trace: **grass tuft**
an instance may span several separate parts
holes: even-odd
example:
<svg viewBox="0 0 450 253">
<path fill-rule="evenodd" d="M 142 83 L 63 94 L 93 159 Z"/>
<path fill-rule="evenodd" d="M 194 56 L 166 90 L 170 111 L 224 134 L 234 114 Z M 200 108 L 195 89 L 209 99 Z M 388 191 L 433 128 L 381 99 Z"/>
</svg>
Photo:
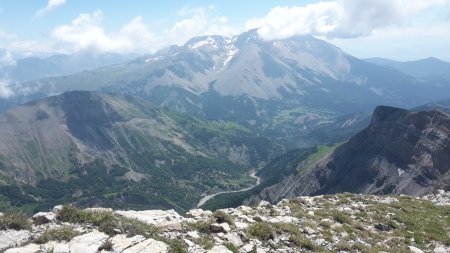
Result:
<svg viewBox="0 0 450 253">
<path fill-rule="evenodd" d="M 81 234 L 72 227 L 70 226 L 61 226 L 63 227 L 59 227 L 46 230 L 46 231 L 34 240 L 35 243 L 40 244 L 44 244 L 50 241 L 69 241 L 73 238 Z"/>
<path fill-rule="evenodd" d="M 15 230 L 25 230 L 23 229 L 30 230 L 31 226 L 27 218 L 23 213 L 19 212 L 7 212 L 0 216 L 0 230 L 14 229 Z"/>
</svg>

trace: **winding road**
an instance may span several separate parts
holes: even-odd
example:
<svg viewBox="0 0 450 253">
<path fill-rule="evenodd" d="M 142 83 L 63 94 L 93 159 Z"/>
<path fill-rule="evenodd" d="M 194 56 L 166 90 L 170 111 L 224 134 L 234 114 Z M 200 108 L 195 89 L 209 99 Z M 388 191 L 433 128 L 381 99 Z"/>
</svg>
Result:
<svg viewBox="0 0 450 253">
<path fill-rule="evenodd" d="M 259 185 L 261 180 L 257 175 L 256 177 L 256 171 L 252 171 L 249 175 L 251 177 L 256 179 L 257 181 L 258 182 L 254 185 L 250 187 L 238 190 L 228 191 L 224 191 L 208 195 L 202 198 L 197 205 L 197 208 L 201 207 L 203 205 L 209 200 L 220 194 L 229 193 L 233 193 L 246 191 L 251 189 Z"/>
</svg>

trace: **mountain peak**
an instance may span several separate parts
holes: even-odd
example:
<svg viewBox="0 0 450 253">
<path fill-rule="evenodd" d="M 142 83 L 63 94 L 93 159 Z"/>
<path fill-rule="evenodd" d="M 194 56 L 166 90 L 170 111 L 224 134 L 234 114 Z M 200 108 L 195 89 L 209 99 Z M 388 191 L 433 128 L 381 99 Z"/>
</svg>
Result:
<svg viewBox="0 0 450 253">
<path fill-rule="evenodd" d="M 258 41 L 262 40 L 262 37 L 259 35 L 258 30 L 260 28 L 256 28 L 254 29 L 248 30 L 248 31 L 241 34 L 237 36 L 237 43 L 239 43 L 239 44 L 251 41 Z"/>
<path fill-rule="evenodd" d="M 405 115 L 409 112 L 407 110 L 399 108 L 388 106 L 377 106 L 374 111 L 373 113 L 372 120 L 372 125 L 376 125 L 391 118 L 397 117 L 400 115 Z"/>
<path fill-rule="evenodd" d="M 204 36 L 200 36 L 194 37 L 187 41 L 184 45 L 184 47 L 187 47 L 193 49 L 200 48 L 204 46 L 222 47 L 223 45 L 231 43 L 232 40 L 231 37 L 218 35 L 208 35 Z"/>
</svg>

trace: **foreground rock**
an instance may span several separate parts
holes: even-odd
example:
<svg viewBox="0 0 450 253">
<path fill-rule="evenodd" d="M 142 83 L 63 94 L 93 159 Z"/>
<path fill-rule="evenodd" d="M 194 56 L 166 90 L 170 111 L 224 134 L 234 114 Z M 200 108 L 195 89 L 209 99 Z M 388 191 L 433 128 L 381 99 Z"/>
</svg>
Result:
<svg viewBox="0 0 450 253">
<path fill-rule="evenodd" d="M 181 222 L 183 221 L 183 217 L 176 212 L 172 209 L 173 210 L 162 211 L 164 210 L 156 210 L 134 211 L 115 211 L 116 214 L 129 218 L 134 219 L 162 228 L 181 228 Z"/>
<path fill-rule="evenodd" d="M 214 212 L 195 209 L 182 216 L 172 210 L 122 211 L 113 211 L 109 209 L 88 209 L 84 211 L 74 208 L 62 207 L 54 208 L 55 212 L 35 214 L 31 219 L 35 224 L 28 230 L 12 230 L 0 231 L 0 250 L 9 253 L 47 252 L 96 253 L 147 253 L 185 252 L 194 253 L 228 253 L 237 251 L 241 253 L 258 252 L 428 252 L 450 252 L 449 241 L 449 202 L 448 193 L 440 191 L 423 199 L 403 196 L 380 196 L 345 194 L 310 197 L 301 197 L 291 200 L 284 200 L 275 205 L 265 202 L 256 207 L 241 206 L 241 207 L 224 209 Z M 80 223 L 75 221 L 77 216 L 84 218 Z M 71 218 L 73 222 L 66 222 L 67 217 Z M 42 217 L 53 217 L 53 219 L 42 219 Z"/>
<path fill-rule="evenodd" d="M 21 245 L 28 242 L 31 236 L 31 234 L 29 231 L 23 230 L 18 231 L 14 230 L 8 230 L 6 231 L 0 231 L 0 251 L 2 251 L 8 248 L 15 247 L 13 246 Z"/>
<path fill-rule="evenodd" d="M 97 231 L 94 231 L 89 233 L 82 235 L 76 237 L 71 240 L 69 246 L 70 252 L 77 253 L 96 253 L 101 246 L 105 243 L 109 236 L 105 234 Z"/>
</svg>

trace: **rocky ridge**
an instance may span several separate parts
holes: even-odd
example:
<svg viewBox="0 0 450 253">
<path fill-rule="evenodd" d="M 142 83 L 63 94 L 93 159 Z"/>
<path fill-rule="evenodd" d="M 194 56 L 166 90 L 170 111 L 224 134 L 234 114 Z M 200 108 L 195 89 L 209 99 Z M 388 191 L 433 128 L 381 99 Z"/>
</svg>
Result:
<svg viewBox="0 0 450 253">
<path fill-rule="evenodd" d="M 331 194 L 343 192 L 350 192 L 366 194 L 401 194 L 417 196 L 423 196 L 439 189 L 447 189 L 450 179 L 449 169 L 450 157 L 450 115 L 439 110 L 415 112 L 388 106 L 378 106 L 374 111 L 370 125 L 347 141 L 314 159 L 297 162 L 295 153 L 285 162 L 278 165 L 283 170 L 287 170 L 291 163 L 297 164 L 295 168 L 281 180 L 249 198 L 245 203 L 251 203 L 255 201 L 264 200 L 275 203 L 285 198 L 289 199 L 298 196 Z"/>
<path fill-rule="evenodd" d="M 214 212 L 195 208 L 182 216 L 172 210 L 122 211 L 103 208 L 90 208 L 81 210 L 69 205 L 56 207 L 51 211 L 34 214 L 28 221 L 16 213 L 0 214 L 0 251 L 8 253 L 19 252 L 78 252 L 82 253 L 109 252 L 133 253 L 138 252 L 190 252 L 194 253 L 263 252 L 450 252 L 450 192 L 438 191 L 422 198 L 399 195 L 387 195 L 383 196 L 350 194 L 326 195 L 311 197 L 300 197 L 290 200 L 282 200 L 274 206 L 264 201 L 257 206 L 241 206 L 237 208 L 220 209 Z"/>
</svg>

